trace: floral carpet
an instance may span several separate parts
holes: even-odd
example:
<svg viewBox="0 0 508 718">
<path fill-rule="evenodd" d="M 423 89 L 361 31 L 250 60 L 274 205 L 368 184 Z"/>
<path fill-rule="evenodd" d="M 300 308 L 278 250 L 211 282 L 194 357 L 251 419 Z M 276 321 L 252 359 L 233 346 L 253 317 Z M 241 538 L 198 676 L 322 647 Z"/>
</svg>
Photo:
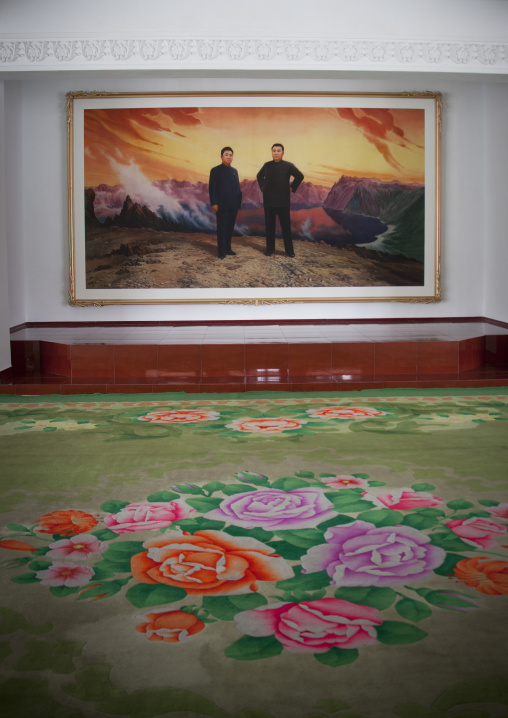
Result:
<svg viewBox="0 0 508 718">
<path fill-rule="evenodd" d="M 1 526 L 0 531 L 0 642 L 2 715 L 6 718 L 164 718 L 392 718 L 500 718 L 508 715 L 507 627 L 508 577 L 508 387 L 480 390 L 392 390 L 339 393 L 208 395 L 165 394 L 79 397 L 0 397 Z"/>
</svg>

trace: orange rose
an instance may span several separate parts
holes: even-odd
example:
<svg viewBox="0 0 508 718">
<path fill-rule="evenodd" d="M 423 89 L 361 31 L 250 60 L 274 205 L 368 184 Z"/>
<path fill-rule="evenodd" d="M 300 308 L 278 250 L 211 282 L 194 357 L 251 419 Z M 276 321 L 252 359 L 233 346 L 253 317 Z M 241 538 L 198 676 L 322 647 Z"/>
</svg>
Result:
<svg viewBox="0 0 508 718">
<path fill-rule="evenodd" d="M 189 594 L 226 595 L 238 595 L 257 590 L 256 580 L 267 581 L 277 581 L 292 577 L 295 573 L 283 558 L 273 553 L 274 549 L 250 537 L 235 537 L 219 531 L 203 530 L 191 535 L 168 535 L 146 541 L 143 545 L 148 551 L 134 555 L 131 560 L 132 576 L 140 583 L 155 584 L 159 583 L 182 588 Z"/>
<path fill-rule="evenodd" d="M 491 559 L 487 557 L 478 557 L 459 561 L 455 567 L 454 572 L 457 578 L 467 585 L 476 588 L 479 592 L 490 595 L 508 595 L 508 562 Z"/>
<path fill-rule="evenodd" d="M 155 611 L 145 615 L 147 622 L 140 624 L 136 627 L 138 631 L 145 634 L 149 641 L 163 641 L 173 643 L 178 643 L 199 632 L 205 628 L 205 624 L 193 614 L 178 610 L 168 611 L 163 610 L 159 612 Z"/>
<path fill-rule="evenodd" d="M 69 536 L 86 532 L 92 529 L 98 522 L 96 518 L 89 514 L 78 510 L 62 510 L 52 512 L 44 515 L 38 519 L 39 531 L 45 533 L 54 535 Z"/>
</svg>

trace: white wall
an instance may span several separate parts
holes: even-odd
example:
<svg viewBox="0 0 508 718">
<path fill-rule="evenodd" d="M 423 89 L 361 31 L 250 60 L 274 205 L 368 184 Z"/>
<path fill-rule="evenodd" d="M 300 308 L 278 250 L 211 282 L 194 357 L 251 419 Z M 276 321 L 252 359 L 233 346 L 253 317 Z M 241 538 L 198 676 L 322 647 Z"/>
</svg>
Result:
<svg viewBox="0 0 508 718">
<path fill-rule="evenodd" d="M 266 320 L 283 319 L 472 316 L 481 315 L 483 310 L 483 286 L 477 275 L 483 268 L 484 246 L 476 239 L 483 230 L 483 211 L 477 182 L 483 180 L 483 84 L 459 78 L 439 77 L 385 78 L 370 80 L 290 80 L 237 78 L 152 80 L 130 79 L 73 79 L 49 76 L 43 79 L 21 81 L 22 133 L 15 137 L 19 152 L 13 152 L 8 174 L 17 177 L 21 157 L 23 203 L 14 204 L 8 211 L 16 217 L 16 226 L 10 238 L 14 245 L 9 274 L 13 323 L 24 321 L 200 320 L 205 321 L 221 318 L 236 320 Z M 443 301 L 437 304 L 373 303 L 338 303 L 255 306 L 177 305 L 87 307 L 70 307 L 67 302 L 68 280 L 68 253 L 65 95 L 68 90 L 118 90 L 269 90 L 356 91 L 440 90 L 444 95 L 443 138 L 442 241 Z M 19 118 L 19 108 L 7 111 Z M 14 82 L 16 93 L 20 93 L 19 82 Z M 468 210 L 473 206 L 480 208 L 474 214 Z"/>
<path fill-rule="evenodd" d="M 26 38 L 44 34 L 55 37 L 72 33 L 76 36 L 91 33 L 97 36 L 158 33 L 162 30 L 169 36 L 217 35 L 227 37 L 244 37 L 253 35 L 323 37 L 443 37 L 496 39 L 506 33 L 508 7 L 505 0 L 361 0 L 279 0 L 216 0 L 188 0 L 182 3 L 171 0 L 145 0 L 141 6 L 138 0 L 37 0 L 0 0 L 1 34 L 18 35 L 21 31 Z"/>
<path fill-rule="evenodd" d="M 484 218 L 479 239 L 484 243 L 485 261 L 484 284 L 484 315 L 508 323 L 508 130 L 508 84 L 486 86 L 485 91 L 485 125 L 484 129 L 485 147 Z"/>
<path fill-rule="evenodd" d="M 233 2 L 146 0 L 140 13 L 138 0 L 71 0 L 0 0 L 0 79 L 5 81 L 5 198 L 5 218 L 0 230 L 8 239 L 9 325 L 30 321 L 102 321 L 185 320 L 189 321 L 341 318 L 490 316 L 507 320 L 506 281 L 504 276 L 507 254 L 504 204 L 508 145 L 506 135 L 508 64 L 507 60 L 508 4 L 505 0 L 380 0 L 315 0 L 310 13 L 308 0 L 237 0 Z M 81 308 L 68 306 L 68 251 L 65 93 L 78 89 L 116 91 L 219 91 L 238 90 L 367 91 L 436 90 L 444 94 L 442 173 L 442 262 L 443 302 L 434 304 L 375 303 L 297 304 L 264 306 L 170 305 L 91 307 Z M 222 50 L 220 67 L 192 55 L 194 65 L 174 62 L 167 56 L 153 64 L 137 50 L 134 64 L 120 60 L 113 67 L 111 54 L 96 61 L 79 53 L 64 62 L 50 56 L 35 60 L 21 41 L 15 59 L 8 57 L 13 41 L 33 38 L 39 48 L 52 39 L 92 38 L 231 38 L 241 40 L 253 37 L 280 38 L 379 39 L 390 61 L 364 60 L 372 72 L 337 54 L 330 65 L 306 55 L 305 71 L 285 57 L 286 72 L 257 56 L 239 62 Z M 6 352 L 1 325 L 7 303 L 3 302 L 0 311 L 0 363 Z M 439 57 L 420 53 L 421 41 L 431 42 Z M 409 60 L 398 51 L 406 44 L 419 60 Z M 0 267 L 0 283 L 5 286 L 5 270 Z M 389 47 L 392 39 L 399 42 L 397 52 Z M 352 44 L 360 52 L 362 40 Z"/>
<path fill-rule="evenodd" d="M 11 366 L 10 358 L 9 333 L 10 321 L 8 299 L 8 273 L 7 250 L 7 237 L 5 215 L 5 138 L 4 125 L 0 121 L 0 372 Z M 0 119 L 4 114 L 4 83 L 0 80 Z"/>
</svg>

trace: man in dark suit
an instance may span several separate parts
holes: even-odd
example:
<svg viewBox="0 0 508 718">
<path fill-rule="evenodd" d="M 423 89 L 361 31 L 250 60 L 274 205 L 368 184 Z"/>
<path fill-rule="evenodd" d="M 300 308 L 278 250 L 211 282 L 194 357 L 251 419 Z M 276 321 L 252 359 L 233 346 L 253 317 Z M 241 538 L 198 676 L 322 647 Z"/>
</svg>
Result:
<svg viewBox="0 0 508 718">
<path fill-rule="evenodd" d="M 265 163 L 257 175 L 257 180 L 263 195 L 263 200 L 265 216 L 266 236 L 266 256 L 271 256 L 275 250 L 275 222 L 278 215 L 283 237 L 285 252 L 290 257 L 294 257 L 290 217 L 290 193 L 295 193 L 305 176 L 293 164 L 283 160 L 284 146 L 279 143 L 272 145 L 272 161 Z"/>
<path fill-rule="evenodd" d="M 237 170 L 231 166 L 233 159 L 233 151 L 231 147 L 224 147 L 221 151 L 222 163 L 211 170 L 209 181 L 209 189 L 210 203 L 217 218 L 217 235 L 218 255 L 220 259 L 224 259 L 226 255 L 236 255 L 231 246 L 231 242 L 237 214 L 241 204 L 242 196 Z"/>
</svg>

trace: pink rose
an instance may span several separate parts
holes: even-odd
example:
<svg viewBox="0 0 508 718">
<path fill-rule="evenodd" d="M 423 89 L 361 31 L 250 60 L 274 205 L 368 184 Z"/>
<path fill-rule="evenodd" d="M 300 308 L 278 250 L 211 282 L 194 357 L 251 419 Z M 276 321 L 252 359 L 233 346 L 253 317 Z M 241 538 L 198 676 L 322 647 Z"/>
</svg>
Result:
<svg viewBox="0 0 508 718">
<path fill-rule="evenodd" d="M 242 612 L 236 615 L 237 627 L 244 634 L 256 637 L 273 636 L 290 652 L 299 653 L 325 653 L 334 648 L 351 649 L 375 643 L 377 639 L 376 627 L 382 624 L 380 613 L 377 609 L 334 598 L 324 598 L 319 600 L 296 603 L 274 603 L 255 609 Z"/>
<path fill-rule="evenodd" d="M 504 503 L 497 506 L 491 507 L 486 508 L 485 510 L 495 517 L 502 520 L 508 520 L 508 503 Z"/>
<path fill-rule="evenodd" d="M 369 484 L 367 480 L 349 475 L 339 475 L 335 476 L 321 477 L 321 480 L 331 488 L 337 489 L 358 488 L 368 488 Z"/>
<path fill-rule="evenodd" d="M 435 507 L 442 504 L 442 499 L 429 493 L 423 492 L 417 492 L 412 489 L 400 489 L 389 494 L 385 494 L 375 497 L 368 494 L 363 495 L 365 498 L 371 501 L 378 507 L 388 508 L 396 510 L 408 510 L 416 508 L 429 507 Z"/>
<path fill-rule="evenodd" d="M 488 519 L 477 517 L 473 517 L 468 519 L 459 519 L 450 521 L 446 525 L 465 542 L 476 547 L 480 546 L 485 549 L 496 547 L 496 543 L 493 538 L 506 533 L 507 528 Z"/>
<path fill-rule="evenodd" d="M 156 503 L 138 503 L 130 504 L 121 509 L 118 513 L 109 515 L 105 517 L 104 521 L 111 530 L 118 534 L 127 533 L 143 530 L 154 530 L 164 528 L 168 526 L 174 521 L 188 517 L 190 513 L 195 510 L 187 506 L 184 502 L 176 501 Z"/>
</svg>

